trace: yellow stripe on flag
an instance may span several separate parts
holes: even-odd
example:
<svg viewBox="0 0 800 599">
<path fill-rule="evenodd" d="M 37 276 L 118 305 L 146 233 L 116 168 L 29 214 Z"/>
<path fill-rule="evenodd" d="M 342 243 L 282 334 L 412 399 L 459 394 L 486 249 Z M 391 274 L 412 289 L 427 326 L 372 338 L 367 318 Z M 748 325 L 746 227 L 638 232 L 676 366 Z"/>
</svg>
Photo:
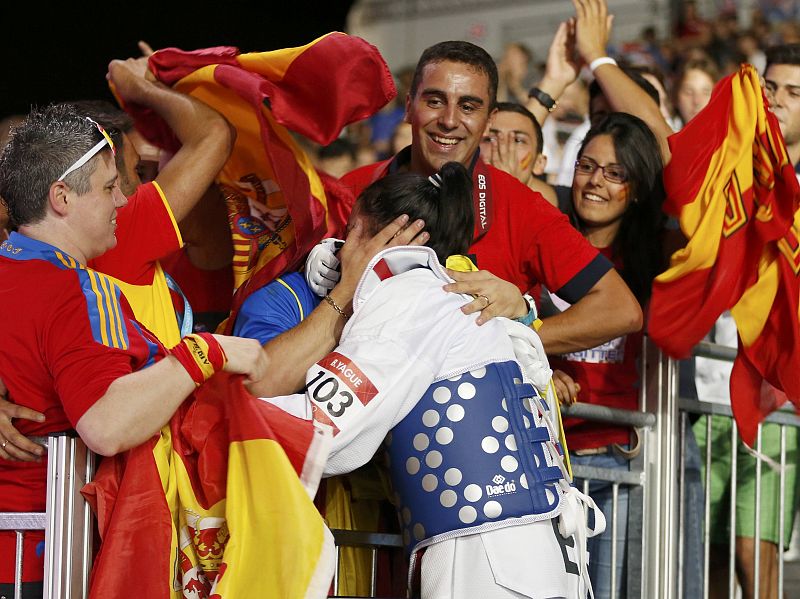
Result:
<svg viewBox="0 0 800 599">
<path fill-rule="evenodd" d="M 230 536 L 224 558 L 227 568 L 216 589 L 222 599 L 253 596 L 254 590 L 258 590 L 257 596 L 263 599 L 279 599 L 326 595 L 333 568 L 332 556 L 327 554 L 332 545 L 330 534 L 279 444 L 273 440 L 261 439 L 233 443 L 229 446 L 226 514 Z M 236 575 L 237 571 L 248 575 Z"/>
<path fill-rule="evenodd" d="M 713 154 L 703 181 L 693 201 L 684 207 L 680 216 L 681 230 L 689 241 L 685 247 L 673 254 L 670 268 L 656 278 L 657 282 L 668 283 L 699 270 L 711 268 L 716 263 L 728 203 L 735 202 L 735 190 L 728 191 L 732 179 L 737 179 L 739 189 L 750 189 L 753 181 L 753 163 L 752 159 L 754 138 L 767 129 L 764 107 L 754 89 L 759 84 L 748 77 L 733 78 L 731 83 L 732 93 L 732 113 L 729 118 L 728 129 L 729 133 Z M 752 114 L 756 114 L 756 132 L 752 126 Z"/>
<path fill-rule="evenodd" d="M 250 71 L 259 73 L 271 81 L 278 81 L 282 79 L 288 70 L 294 60 L 315 44 L 332 34 L 328 33 L 303 46 L 260 53 L 252 53 L 240 54 L 236 58 L 240 65 Z"/>
</svg>

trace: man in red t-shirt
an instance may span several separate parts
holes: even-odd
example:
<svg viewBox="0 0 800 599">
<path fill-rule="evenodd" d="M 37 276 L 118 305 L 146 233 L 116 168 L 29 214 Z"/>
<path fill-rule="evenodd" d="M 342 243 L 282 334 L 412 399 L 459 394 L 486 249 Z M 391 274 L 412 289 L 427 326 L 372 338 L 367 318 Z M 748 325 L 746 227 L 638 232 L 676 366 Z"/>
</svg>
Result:
<svg viewBox="0 0 800 599">
<path fill-rule="evenodd" d="M 71 103 L 79 114 L 90 117 L 108 132 L 115 146 L 115 161 L 119 176 L 119 187 L 129 202 L 117 215 L 116 246 L 87 265 L 111 277 L 126 296 L 136 318 L 168 348 L 177 344 L 181 337 L 180 328 L 162 260 L 182 248 L 184 242 L 195 247 L 195 240 L 209 237 L 216 244 L 221 236 L 229 236 L 224 203 L 218 196 L 211 198 L 206 191 L 229 156 L 232 145 L 232 130 L 222 116 L 202 102 L 173 90 L 150 77 L 146 68 L 147 57 L 116 61 L 109 64 L 109 79 L 119 96 L 128 102 L 147 107 L 164 120 L 181 144 L 180 149 L 160 171 L 148 177 L 149 184 L 143 185 L 139 174 L 145 159 L 155 158 L 152 150 L 133 127 L 133 119 L 107 101 L 82 101 Z M 43 455 L 42 448 L 16 433 L 10 419 L 26 418 L 36 420 L 40 415 L 0 398 L 0 441 L 7 440 L 8 444 L 0 449 L 0 459 L 27 460 Z M 182 225 L 190 216 L 193 225 L 187 239 Z"/>
<path fill-rule="evenodd" d="M 0 247 L 0 330 L 4 330 L 4 342 L 0 346 L 0 373 L 11 397 L 23 399 L 26 406 L 46 415 L 45 422 L 19 421 L 20 433 L 42 435 L 74 428 L 92 451 L 109 456 L 139 444 L 158 432 L 192 390 L 220 369 L 246 374 L 251 381 L 260 379 L 266 371 L 266 358 L 257 341 L 211 335 L 186 337 L 169 351 L 143 326 L 134 320 L 130 306 L 113 280 L 85 265 L 116 245 L 117 211 L 129 201 L 120 191 L 111 138 L 99 125 L 65 105 L 34 111 L 16 131 L 0 162 L 0 192 L 16 230 Z M 5 462 L 0 470 L 0 511 L 34 511 L 43 509 L 46 467 L 43 463 Z M 1 533 L 0 538 L 0 586 L 13 580 L 13 533 Z M 35 561 L 36 537 L 30 534 L 23 574 L 24 581 L 41 580 L 40 562 Z M 161 202 L 153 185 L 141 190 L 143 202 L 149 197 Z"/>
<path fill-rule="evenodd" d="M 463 309 L 466 314 L 481 310 L 479 324 L 494 316 L 525 319 L 531 306 L 521 293 L 543 283 L 573 305 L 569 310 L 545 320 L 538 332 L 548 353 L 562 353 L 594 347 L 608 340 L 641 329 L 642 314 L 637 301 L 608 261 L 586 242 L 561 213 L 544 199 L 511 176 L 483 162 L 479 155 L 479 144 L 496 101 L 497 72 L 495 63 L 484 50 L 468 42 L 453 41 L 439 43 L 425 50 L 418 63 L 406 102 L 406 121 L 412 125 L 412 144 L 389 160 L 360 168 L 344 176 L 341 181 L 352 189 L 355 197 L 370 183 L 388 173 L 406 170 L 432 176 L 447 161 L 457 161 L 469 168 L 473 178 L 476 230 L 471 252 L 482 270 L 476 273 L 450 273 L 457 282 L 446 286 L 447 290 L 473 294 L 477 298 Z"/>
</svg>

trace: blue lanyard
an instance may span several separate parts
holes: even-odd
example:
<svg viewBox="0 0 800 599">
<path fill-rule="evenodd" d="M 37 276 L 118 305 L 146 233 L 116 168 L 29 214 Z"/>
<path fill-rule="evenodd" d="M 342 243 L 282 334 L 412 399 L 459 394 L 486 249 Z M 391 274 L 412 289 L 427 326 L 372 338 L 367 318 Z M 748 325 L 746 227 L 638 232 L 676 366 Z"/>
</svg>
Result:
<svg viewBox="0 0 800 599">
<path fill-rule="evenodd" d="M 176 309 L 176 317 L 180 330 L 181 337 L 185 337 L 193 332 L 193 311 L 189 302 L 177 283 L 169 274 L 165 273 L 164 272 L 168 288 L 176 293 L 182 298 L 184 306 L 183 316 L 182 317 Z"/>
</svg>

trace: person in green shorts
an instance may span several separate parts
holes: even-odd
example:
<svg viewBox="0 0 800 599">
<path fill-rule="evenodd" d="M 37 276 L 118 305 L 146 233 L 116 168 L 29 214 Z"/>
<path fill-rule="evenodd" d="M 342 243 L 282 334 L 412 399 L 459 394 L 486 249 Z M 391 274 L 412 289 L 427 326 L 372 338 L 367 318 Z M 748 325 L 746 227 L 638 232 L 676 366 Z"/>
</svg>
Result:
<svg viewBox="0 0 800 599">
<path fill-rule="evenodd" d="M 711 462 L 709 487 L 710 567 L 710 598 L 727 597 L 731 498 L 735 487 L 735 568 L 743 599 L 754 598 L 755 563 L 757 460 L 738 439 L 735 447 L 736 459 L 735 484 L 733 479 L 731 436 L 733 420 L 725 416 L 703 416 L 693 425 L 704 465 L 707 448 L 710 444 Z M 798 449 L 798 429 L 786 425 L 783 507 L 784 514 L 783 535 L 780 529 L 780 474 L 765 461 L 761 461 L 759 537 L 760 541 L 759 598 L 778 598 L 778 543 L 787 548 L 790 541 L 800 490 L 797 477 Z M 730 363 L 697 357 L 695 381 L 699 400 L 730 403 L 729 392 Z M 781 425 L 765 423 L 762 427 L 760 452 L 780 465 L 781 443 Z M 718 320 L 709 336 L 711 342 L 736 347 L 736 331 L 731 314 L 725 313 Z M 711 418 L 710 439 L 707 434 L 707 419 Z"/>
</svg>

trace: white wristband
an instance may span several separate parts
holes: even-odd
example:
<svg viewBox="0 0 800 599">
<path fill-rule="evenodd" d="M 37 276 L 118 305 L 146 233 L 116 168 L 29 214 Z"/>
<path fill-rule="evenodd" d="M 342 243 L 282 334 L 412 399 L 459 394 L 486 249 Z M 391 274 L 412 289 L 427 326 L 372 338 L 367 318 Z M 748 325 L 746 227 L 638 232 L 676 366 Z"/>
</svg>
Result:
<svg viewBox="0 0 800 599">
<path fill-rule="evenodd" d="M 617 62 L 612 58 L 607 56 L 597 58 L 590 63 L 589 68 L 592 73 L 601 65 L 609 64 L 617 66 Z"/>
</svg>

